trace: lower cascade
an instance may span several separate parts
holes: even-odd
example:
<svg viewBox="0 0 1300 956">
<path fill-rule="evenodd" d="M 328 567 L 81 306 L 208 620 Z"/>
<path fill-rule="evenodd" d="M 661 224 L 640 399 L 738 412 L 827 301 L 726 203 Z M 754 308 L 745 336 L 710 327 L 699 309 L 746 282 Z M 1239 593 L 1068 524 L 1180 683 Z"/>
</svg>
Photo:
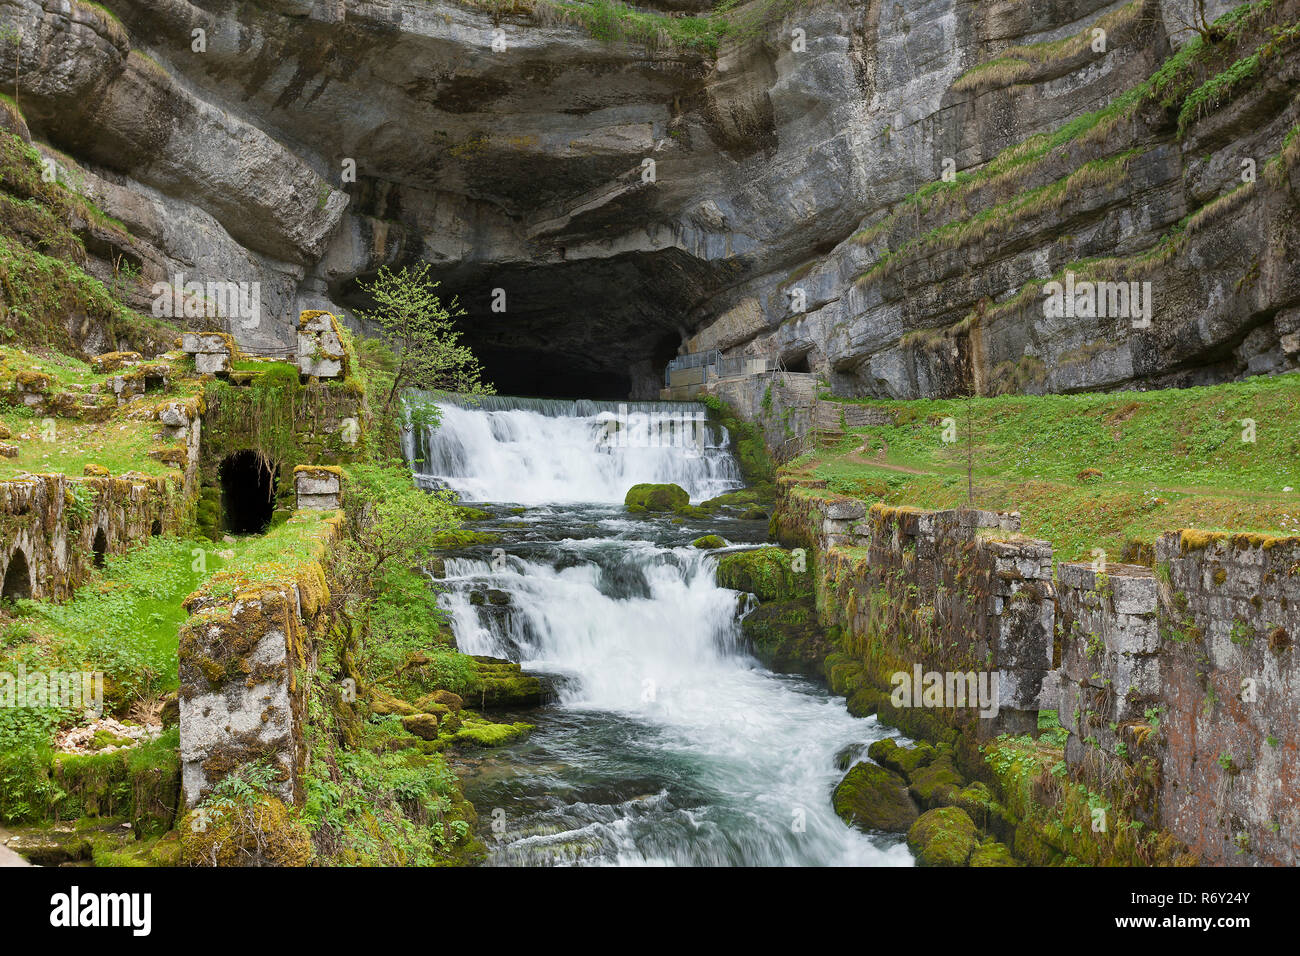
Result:
<svg viewBox="0 0 1300 956">
<path fill-rule="evenodd" d="M 446 486 L 494 516 L 480 525 L 502 534 L 501 545 L 471 547 L 446 560 L 443 598 L 462 652 L 510 658 L 552 681 L 555 702 L 526 718 L 538 728 L 528 740 L 461 767 L 495 864 L 746 865 L 911 865 L 911 856 L 898 837 L 872 837 L 847 827 L 831 810 L 831 791 L 842 775 L 836 757 L 860 751 L 886 733 L 873 721 L 849 717 L 841 701 L 805 678 L 768 672 L 743 649 L 739 622 L 751 599 L 715 584 L 715 558 L 689 543 L 703 533 L 717 533 L 733 546 L 764 542 L 767 523 L 714 516 L 699 520 L 629 515 L 620 504 L 627 488 L 639 482 L 676 481 L 697 501 L 740 486 L 739 469 L 726 447 L 726 435 L 703 425 L 703 442 L 649 444 L 665 419 L 695 421 L 698 406 L 640 402 L 616 428 L 627 429 L 625 442 L 609 442 L 620 409 L 597 404 L 493 398 L 477 407 L 441 403 L 441 427 L 408 441 L 407 452 L 423 485 Z"/>
</svg>

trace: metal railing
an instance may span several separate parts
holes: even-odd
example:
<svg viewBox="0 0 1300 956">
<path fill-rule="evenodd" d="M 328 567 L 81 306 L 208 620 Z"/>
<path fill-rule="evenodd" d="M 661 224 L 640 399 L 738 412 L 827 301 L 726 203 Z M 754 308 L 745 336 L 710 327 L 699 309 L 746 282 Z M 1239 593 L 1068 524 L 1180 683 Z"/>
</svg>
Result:
<svg viewBox="0 0 1300 956">
<path fill-rule="evenodd" d="M 723 357 L 720 350 L 715 349 L 676 357 L 667 364 L 664 375 L 665 387 L 672 387 L 674 373 L 694 369 L 702 369 L 701 378 L 705 380 L 753 375 L 784 371 L 784 364 L 779 360 L 741 356 Z"/>
</svg>

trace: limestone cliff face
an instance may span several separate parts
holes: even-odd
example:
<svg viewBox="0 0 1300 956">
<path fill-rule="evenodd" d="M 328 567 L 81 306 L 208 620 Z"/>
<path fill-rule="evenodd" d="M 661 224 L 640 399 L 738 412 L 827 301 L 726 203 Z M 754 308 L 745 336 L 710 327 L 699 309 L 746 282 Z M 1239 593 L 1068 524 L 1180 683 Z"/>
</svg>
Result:
<svg viewBox="0 0 1300 956">
<path fill-rule="evenodd" d="M 444 0 L 264 0 L 254 3 L 170 0 L 0 0 L 0 90 L 13 94 L 31 137 L 134 237 L 128 256 L 142 268 L 136 303 L 147 308 L 151 284 L 180 272 L 192 280 L 260 282 L 263 321 L 234 331 L 254 347 L 287 342 L 299 308 L 359 305 L 356 281 L 384 264 L 427 259 L 468 310 L 467 333 L 504 391 L 654 395 L 665 362 L 679 351 L 713 348 L 780 358 L 826 374 L 839 393 L 911 396 L 1005 389 L 1059 390 L 1212 380 L 1293 367 L 1300 347 L 1294 140 L 1300 72 L 1293 0 L 1274 0 L 1244 28 L 1202 40 L 1177 29 L 1195 0 L 994 0 L 755 0 L 720 15 L 691 0 L 660 2 L 680 42 L 606 41 L 607 28 L 558 3 L 492 4 L 496 12 Z M 1081 277 L 1153 282 L 1149 328 L 1122 318 L 1047 318 L 1039 285 L 1074 265 Z M 1188 94 L 1268 41 L 1273 44 L 1246 84 L 1219 83 L 1187 113 L 1168 91 Z M 1176 54 L 1204 46 L 1166 85 L 1148 79 Z M 1256 182 L 1240 188 L 1243 159 L 1256 163 Z M 1080 118 L 1118 103 L 1101 121 Z"/>
</svg>

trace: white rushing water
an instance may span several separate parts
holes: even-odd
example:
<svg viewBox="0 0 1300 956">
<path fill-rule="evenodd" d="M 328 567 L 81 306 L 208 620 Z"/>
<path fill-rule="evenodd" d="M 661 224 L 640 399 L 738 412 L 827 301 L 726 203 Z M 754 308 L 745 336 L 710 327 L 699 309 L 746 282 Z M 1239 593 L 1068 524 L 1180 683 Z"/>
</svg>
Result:
<svg viewBox="0 0 1300 956">
<path fill-rule="evenodd" d="M 740 647 L 741 596 L 714 583 L 715 558 L 687 544 L 704 529 L 684 529 L 664 519 L 630 518 L 614 506 L 583 503 L 532 509 L 515 519 L 524 529 L 517 544 L 493 555 L 488 548 L 447 559 L 443 600 L 463 652 L 519 659 L 528 671 L 560 676 L 554 719 L 525 717 L 540 724 L 508 783 L 471 799 L 502 807 L 511 827 L 492 849 L 496 863 L 596 862 L 624 864 L 910 865 L 911 857 L 896 838 L 871 838 L 845 826 L 831 809 L 831 792 L 842 775 L 835 755 L 885 735 L 874 721 L 851 718 L 841 701 L 802 678 L 771 674 Z M 552 482 L 571 475 L 570 496 L 591 495 L 594 502 L 619 501 L 630 484 L 695 474 L 697 491 L 718 478 L 657 455 L 626 456 L 612 468 L 590 429 L 591 416 L 450 408 L 426 449 L 454 487 L 523 502 L 533 472 L 519 472 L 508 485 L 484 470 L 504 461 L 536 470 Z M 507 606 L 481 600 L 487 588 L 509 594 Z M 719 533 L 736 538 L 742 522 L 718 522 Z M 524 435 L 530 418 L 550 419 L 538 426 L 541 439 Z M 735 462 L 729 461 L 709 464 L 714 474 L 730 474 Z M 763 527 L 749 522 L 751 539 L 761 540 Z"/>
<path fill-rule="evenodd" d="M 440 400 L 441 427 L 407 435 L 405 453 L 424 482 L 452 487 L 464 500 L 526 504 L 561 503 L 622 503 L 629 487 L 640 482 L 677 483 L 697 502 L 741 486 L 740 470 L 727 450 L 727 432 L 707 422 L 704 407 L 689 403 L 568 401 L 540 399 L 513 399 L 489 396 L 465 406 Z"/>
</svg>

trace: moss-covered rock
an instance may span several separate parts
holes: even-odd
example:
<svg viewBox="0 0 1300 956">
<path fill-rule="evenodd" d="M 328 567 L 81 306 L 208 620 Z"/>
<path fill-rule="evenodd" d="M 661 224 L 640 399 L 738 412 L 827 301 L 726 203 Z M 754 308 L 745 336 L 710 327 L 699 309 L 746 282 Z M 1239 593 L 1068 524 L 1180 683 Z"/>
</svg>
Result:
<svg viewBox="0 0 1300 956">
<path fill-rule="evenodd" d="M 417 699 L 414 705 L 423 712 L 435 712 L 434 707 L 438 704 L 448 712 L 453 713 L 459 712 L 463 706 L 463 698 L 459 695 L 444 689 L 438 689 Z"/>
<path fill-rule="evenodd" d="M 199 808 L 187 815 L 180 825 L 182 862 L 191 866 L 305 866 L 313 855 L 310 835 L 285 804 L 273 796 L 262 794 L 243 806 L 220 808 Z M 204 815 L 196 818 L 201 809 Z"/>
<path fill-rule="evenodd" d="M 761 604 L 745 617 L 742 623 L 742 631 L 753 654 L 767 667 L 778 672 L 816 675 L 820 672 L 823 661 L 831 647 L 817 619 L 816 610 L 810 600 L 788 600 Z"/>
<path fill-rule="evenodd" d="M 692 546 L 698 549 L 706 550 L 719 549 L 727 546 L 726 540 L 715 534 L 710 534 L 699 537 L 692 542 Z"/>
<path fill-rule="evenodd" d="M 947 754 L 940 754 L 927 764 L 919 767 L 909 775 L 911 796 L 923 807 L 932 808 L 951 804 L 957 793 L 965 787 L 963 779 L 955 767 L 951 756 Z"/>
<path fill-rule="evenodd" d="M 740 516 L 742 520 L 767 521 L 770 516 L 767 510 L 758 506 L 752 506 L 744 511 Z"/>
<path fill-rule="evenodd" d="M 410 703 L 395 696 L 379 688 L 371 690 L 368 700 L 371 712 L 377 715 L 383 716 L 395 714 L 402 715 L 411 715 L 417 712 L 416 708 Z"/>
<path fill-rule="evenodd" d="M 425 740 L 437 740 L 439 728 L 439 720 L 438 715 L 431 713 L 420 713 L 406 716 L 401 719 L 402 726 L 408 733 Z"/>
<path fill-rule="evenodd" d="M 460 746 L 468 745 L 484 747 L 496 747 L 505 745 L 524 738 L 534 729 L 532 725 L 524 722 L 508 723 L 491 722 L 472 714 L 467 714 L 458 730 L 450 736 L 450 742 Z"/>
<path fill-rule="evenodd" d="M 967 865 L 971 867 L 1014 867 L 1018 865 L 1007 846 L 1000 842 L 989 840 L 975 848 L 970 857 Z"/>
<path fill-rule="evenodd" d="M 507 660 L 475 655 L 474 659 L 478 673 L 477 678 L 466 694 L 467 702 L 481 709 L 531 707 L 544 703 L 547 696 L 547 689 L 541 680 L 534 676 L 523 674 L 520 665 Z"/>
<path fill-rule="evenodd" d="M 868 751 L 869 757 L 881 765 L 902 775 L 910 780 L 913 774 L 919 769 L 931 763 L 936 758 L 936 751 L 931 745 L 923 742 L 912 748 L 901 747 L 891 737 L 873 743 Z"/>
<path fill-rule="evenodd" d="M 717 582 L 722 587 L 753 593 L 762 601 L 784 601 L 811 597 L 813 592 L 813 575 L 808 568 L 796 572 L 790 551 L 774 546 L 768 546 L 751 550 L 726 554 L 718 559 Z"/>
<path fill-rule="evenodd" d="M 625 495 L 625 505 L 632 512 L 650 512 L 671 513 L 690 505 L 690 495 L 678 485 L 669 483 L 665 484 L 642 483 L 632 487 Z"/>
<path fill-rule="evenodd" d="M 849 693 L 846 704 L 846 708 L 851 716 L 863 718 L 877 713 L 882 699 L 887 699 L 887 695 L 873 687 L 869 685 L 863 685 Z"/>
<path fill-rule="evenodd" d="M 823 673 L 832 692 L 839 695 L 849 696 L 863 686 L 866 678 L 865 669 L 861 661 L 840 652 L 832 652 L 823 662 Z"/>
<path fill-rule="evenodd" d="M 717 496 L 702 503 L 702 507 L 710 511 L 724 510 L 743 511 L 762 505 L 770 505 L 774 503 L 776 494 L 776 484 L 769 482 L 764 482 Z"/>
<path fill-rule="evenodd" d="M 908 831 L 907 841 L 920 866 L 965 866 L 979 843 L 977 827 L 964 811 L 955 807 L 942 807 L 927 811 L 916 820 Z"/>
<path fill-rule="evenodd" d="M 863 762 L 854 766 L 835 789 L 833 796 L 834 811 L 847 823 L 865 831 L 906 832 L 918 816 L 918 811 L 907 793 L 905 780 L 890 771 L 873 763 Z"/>
</svg>

